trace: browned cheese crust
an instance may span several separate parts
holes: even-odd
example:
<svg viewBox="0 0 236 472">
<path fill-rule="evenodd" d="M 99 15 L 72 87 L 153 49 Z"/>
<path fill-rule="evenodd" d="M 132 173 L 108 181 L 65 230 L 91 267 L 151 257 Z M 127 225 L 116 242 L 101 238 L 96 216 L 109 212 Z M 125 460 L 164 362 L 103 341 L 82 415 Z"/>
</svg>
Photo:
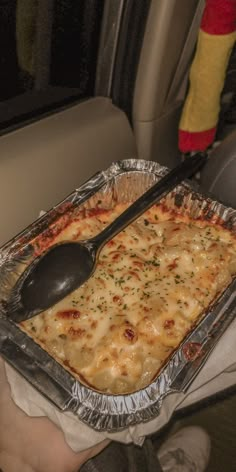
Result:
<svg viewBox="0 0 236 472">
<path fill-rule="evenodd" d="M 161 205 L 154 205 L 150 210 L 106 245 L 101 252 L 97 268 L 93 276 L 82 286 L 52 308 L 23 323 L 22 328 L 38 343 L 59 362 L 83 382 L 99 391 L 117 394 L 133 392 L 146 386 L 153 380 L 166 360 L 183 339 L 211 303 L 228 286 L 236 272 L 236 243 L 235 236 L 219 224 L 190 219 L 167 210 Z M 53 238 L 53 243 L 65 240 L 79 240 L 86 239 L 98 233 L 125 208 L 118 204 L 114 209 L 84 212 Z"/>
</svg>

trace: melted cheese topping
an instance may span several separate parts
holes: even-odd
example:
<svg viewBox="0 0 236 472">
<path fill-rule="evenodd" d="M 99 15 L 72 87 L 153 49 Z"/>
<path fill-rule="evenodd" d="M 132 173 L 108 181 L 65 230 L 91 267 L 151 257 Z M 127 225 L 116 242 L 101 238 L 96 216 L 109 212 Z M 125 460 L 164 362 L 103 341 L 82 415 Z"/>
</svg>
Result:
<svg viewBox="0 0 236 472">
<path fill-rule="evenodd" d="M 231 281 L 236 271 L 236 238 L 227 230 L 220 226 L 175 215 L 162 209 L 161 205 L 156 205 L 106 245 L 102 250 L 95 273 L 84 285 L 53 307 L 29 320 L 22 323 L 22 327 L 58 361 L 85 383 L 100 391 L 112 393 L 128 393 L 144 387 L 152 381 L 169 356 L 180 343 L 212 301 L 220 294 Z M 86 239 L 98 233 L 125 208 L 120 205 L 110 211 L 92 211 L 82 214 L 57 235 L 51 243 L 67 240 L 79 240 Z"/>
</svg>

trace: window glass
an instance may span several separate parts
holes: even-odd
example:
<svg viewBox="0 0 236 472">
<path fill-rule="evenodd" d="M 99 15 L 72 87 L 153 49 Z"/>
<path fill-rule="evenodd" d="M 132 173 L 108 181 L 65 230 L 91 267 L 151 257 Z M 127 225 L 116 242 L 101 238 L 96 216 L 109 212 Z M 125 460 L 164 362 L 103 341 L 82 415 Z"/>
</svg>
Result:
<svg viewBox="0 0 236 472">
<path fill-rule="evenodd" d="M 52 110 L 71 101 L 93 96 L 100 34 L 104 4 L 104 0 L 0 0 L 0 125 L 2 129 Z"/>
</svg>

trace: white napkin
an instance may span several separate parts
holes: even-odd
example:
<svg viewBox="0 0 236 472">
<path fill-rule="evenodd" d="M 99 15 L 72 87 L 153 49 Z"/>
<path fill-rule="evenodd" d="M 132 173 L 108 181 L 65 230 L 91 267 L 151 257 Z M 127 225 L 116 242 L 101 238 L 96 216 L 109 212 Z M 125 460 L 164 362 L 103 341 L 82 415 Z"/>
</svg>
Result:
<svg viewBox="0 0 236 472">
<path fill-rule="evenodd" d="M 174 393 L 167 396 L 163 403 L 159 416 L 149 422 L 130 427 L 122 431 L 115 433 L 97 432 L 83 423 L 79 419 L 75 414 L 68 412 L 61 412 L 37 391 L 19 374 L 11 367 L 5 363 L 7 377 L 10 384 L 12 397 L 16 404 L 30 416 L 48 416 L 63 432 L 66 440 L 68 444 L 76 453 L 101 442 L 105 437 L 125 443 L 133 442 L 136 444 L 141 445 L 146 436 L 161 429 L 169 420 L 175 410 L 185 407 L 217 392 L 221 391 L 230 386 L 236 384 L 236 351 L 235 347 L 236 331 L 236 319 L 234 321 L 224 334 L 211 354 L 203 368 L 189 388 L 187 393 Z"/>
</svg>

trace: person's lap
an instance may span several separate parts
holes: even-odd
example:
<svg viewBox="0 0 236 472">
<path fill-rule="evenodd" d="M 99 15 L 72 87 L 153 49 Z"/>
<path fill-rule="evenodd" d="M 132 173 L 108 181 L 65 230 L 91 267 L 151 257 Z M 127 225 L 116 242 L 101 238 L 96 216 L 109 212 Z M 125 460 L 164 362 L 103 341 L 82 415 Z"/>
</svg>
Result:
<svg viewBox="0 0 236 472">
<path fill-rule="evenodd" d="M 99 453 L 110 442 L 106 440 L 94 447 L 80 453 L 75 454 L 66 443 L 63 434 L 49 419 L 44 417 L 38 418 L 29 417 L 21 410 L 16 406 L 11 397 L 10 388 L 6 376 L 3 362 L 0 358 L 0 468 L 5 472 L 65 472 L 77 472 L 82 464 L 86 462 L 89 458 Z"/>
<path fill-rule="evenodd" d="M 4 363 L 0 357 L 0 472 L 75 472 L 101 472 L 105 470 L 115 472 L 161 472 L 162 470 L 159 460 L 159 452 L 155 448 L 151 439 L 146 439 L 142 447 L 113 442 L 109 445 L 110 440 L 105 440 L 99 444 L 82 452 L 76 453 L 69 447 L 64 438 L 62 431 L 47 417 L 33 417 L 29 416 L 15 404 L 11 397 L 11 392 L 6 375 Z M 203 446 L 200 452 L 205 451 L 205 458 L 203 464 L 207 463 L 209 452 L 208 442 L 202 432 L 197 432 L 198 438 L 204 436 Z M 181 465 L 184 455 L 184 444 L 187 440 L 183 433 L 177 446 L 182 448 Z M 176 459 L 173 451 L 170 460 Z M 165 453 L 168 453 L 168 445 L 165 445 Z M 195 458 L 200 456 L 195 453 Z M 204 471 L 203 467 L 198 470 Z M 193 442 L 195 432 L 191 441 Z M 172 438 L 172 449 L 174 443 Z"/>
</svg>

